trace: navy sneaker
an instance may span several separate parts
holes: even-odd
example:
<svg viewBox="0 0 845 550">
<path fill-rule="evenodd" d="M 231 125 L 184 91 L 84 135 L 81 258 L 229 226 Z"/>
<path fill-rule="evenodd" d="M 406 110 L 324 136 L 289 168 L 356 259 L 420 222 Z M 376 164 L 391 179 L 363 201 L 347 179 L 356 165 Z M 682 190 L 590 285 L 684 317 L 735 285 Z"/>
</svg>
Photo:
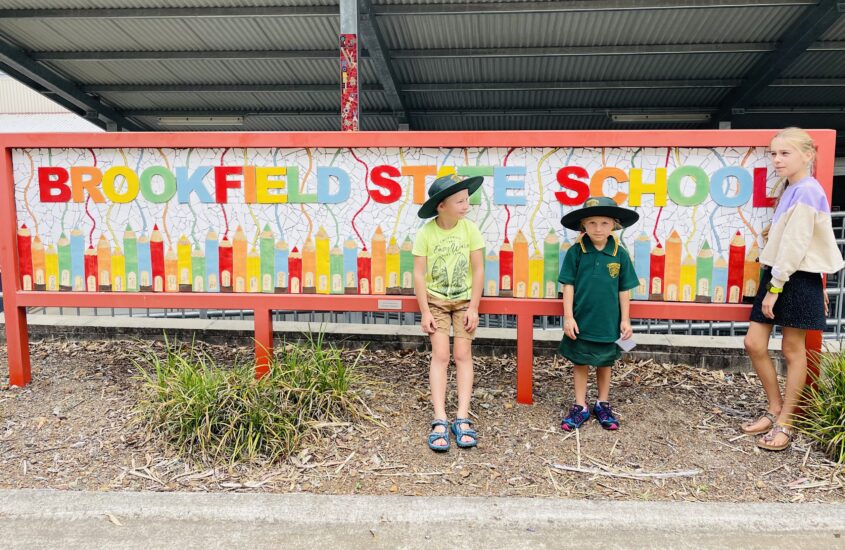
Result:
<svg viewBox="0 0 845 550">
<path fill-rule="evenodd" d="M 568 415 L 563 420 L 561 423 L 561 429 L 568 432 L 576 430 L 581 427 L 584 422 L 590 418 L 590 411 L 585 407 L 577 404 L 573 404 L 569 411 Z"/>
<path fill-rule="evenodd" d="M 593 413 L 603 428 L 607 430 L 617 430 L 619 427 L 619 421 L 614 417 L 610 402 L 596 402 L 593 408 Z"/>
</svg>

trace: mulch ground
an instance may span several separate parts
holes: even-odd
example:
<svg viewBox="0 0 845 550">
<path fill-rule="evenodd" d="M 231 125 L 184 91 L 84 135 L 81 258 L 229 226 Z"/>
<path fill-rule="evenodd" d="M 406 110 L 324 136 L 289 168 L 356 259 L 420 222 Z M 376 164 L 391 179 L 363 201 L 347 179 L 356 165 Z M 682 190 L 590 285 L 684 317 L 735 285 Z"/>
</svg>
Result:
<svg viewBox="0 0 845 550">
<path fill-rule="evenodd" d="M 627 500 L 773 501 L 845 502 L 845 469 L 829 461 L 800 436 L 788 452 L 770 453 L 756 449 L 753 438 L 740 434 L 739 424 L 764 409 L 763 390 L 754 376 L 643 361 L 626 363 L 614 369 L 611 397 L 623 427 L 617 432 L 604 431 L 593 419 L 573 435 L 558 429 L 562 411 L 571 401 L 571 374 L 564 363 L 552 357 L 535 360 L 535 406 L 522 406 L 515 403 L 515 357 L 477 357 L 473 411 L 480 437 L 479 448 L 435 454 L 424 445 L 431 413 L 427 392 L 428 355 L 408 352 L 365 351 L 359 364 L 366 382 L 360 391 L 377 421 L 327 426 L 284 462 L 216 467 L 181 458 L 132 422 L 132 407 L 139 394 L 132 360 L 138 342 L 112 341 L 55 341 L 32 343 L 33 383 L 25 388 L 9 388 L 4 347 L 0 354 L 0 488 L 37 488 L 103 490 L 311 492 L 315 493 L 492 496 L 532 496 Z M 220 362 L 252 353 L 246 348 L 208 347 Z M 454 414 L 456 398 L 451 384 L 449 410 Z"/>
</svg>

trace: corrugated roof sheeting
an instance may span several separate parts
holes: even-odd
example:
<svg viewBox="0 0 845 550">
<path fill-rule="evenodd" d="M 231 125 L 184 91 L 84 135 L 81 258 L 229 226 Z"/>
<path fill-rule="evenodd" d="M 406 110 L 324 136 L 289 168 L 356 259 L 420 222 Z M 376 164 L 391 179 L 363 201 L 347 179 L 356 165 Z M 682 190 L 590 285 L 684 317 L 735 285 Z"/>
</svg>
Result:
<svg viewBox="0 0 845 550">
<path fill-rule="evenodd" d="M 667 9 L 661 10 L 546 13 L 390 16 L 379 16 L 377 20 L 389 48 L 466 48 L 630 45 L 635 44 L 673 44 L 776 41 L 804 6 L 757 6 L 738 8 Z"/>
<path fill-rule="evenodd" d="M 206 60 L 171 60 L 149 61 L 144 60 L 104 61 L 52 61 L 49 66 L 85 85 L 105 85 L 136 84 L 150 85 L 163 84 L 205 84 L 214 85 L 237 84 L 319 84 L 340 83 L 339 61 L 331 59 L 307 60 L 275 59 L 241 60 Z M 377 83 L 378 79 L 371 64 L 362 61 L 360 71 L 363 83 Z"/>
<path fill-rule="evenodd" d="M 644 89 L 601 90 L 543 90 L 525 91 L 411 92 L 404 93 L 406 108 L 413 109 L 542 109 L 567 108 L 628 108 L 646 105 L 650 107 L 698 107 L 704 105 L 715 105 L 731 90 L 727 88 L 701 88 L 667 89 L 648 88 Z"/>
<path fill-rule="evenodd" d="M 22 19 L 0 20 L 0 32 L 30 51 L 133 51 L 204 50 L 322 49 L 336 47 L 339 25 L 337 17 L 294 17 L 220 18 L 170 19 Z"/>
<path fill-rule="evenodd" d="M 263 6 L 300 6 L 323 5 L 338 5 L 338 0 L 268 0 L 264 1 L 246 0 L 141 0 L 97 0 L 96 8 L 136 8 L 213 7 L 240 7 Z M 3 0 L 3 9 L 88 9 L 93 7 L 91 0 Z"/>
<path fill-rule="evenodd" d="M 432 116 L 414 117 L 412 124 L 412 129 L 421 131 L 474 130 L 580 130 L 633 129 L 700 128 L 700 124 L 683 124 L 675 123 L 671 125 L 661 124 L 624 124 L 614 123 L 608 116 L 602 115 L 570 116 L 556 116 L 552 115 L 517 117 L 513 116 L 452 116 Z"/>
<path fill-rule="evenodd" d="M 837 107 L 841 108 L 845 107 L 845 86 L 814 87 L 810 88 L 802 87 L 773 87 L 769 86 L 754 99 L 753 106 L 781 106 L 785 107 L 796 106 L 814 106 Z"/>
<path fill-rule="evenodd" d="M 123 110 L 171 109 L 209 109 L 258 111 L 273 110 L 329 110 L 338 109 L 340 104 L 340 89 L 336 92 L 287 92 L 283 93 L 263 92 L 226 92 L 164 93 L 112 92 L 100 94 L 102 98 L 110 104 Z M 388 110 L 389 106 L 382 92 L 370 92 L 361 97 L 361 107 L 366 110 Z"/>
<path fill-rule="evenodd" d="M 743 76 L 761 54 L 751 53 L 736 53 L 732 54 L 703 54 L 628 56 L 551 57 L 497 58 L 399 59 L 392 61 L 400 82 L 529 82 L 552 81 L 604 80 L 691 79 L 739 78 Z"/>
<path fill-rule="evenodd" d="M 821 38 L 822 40 L 835 41 L 845 40 L 845 18 L 841 17 L 836 23 L 829 28 L 827 32 L 824 33 Z"/>
<path fill-rule="evenodd" d="M 254 117 L 246 116 L 243 126 L 222 126 L 218 127 L 210 126 L 160 126 L 156 117 L 137 117 L 138 121 L 155 130 L 166 131 L 319 131 L 340 131 L 340 118 L 337 114 L 328 116 L 314 117 L 272 117 L 262 116 Z M 361 121 L 362 131 L 379 131 L 396 130 L 396 124 L 392 117 L 362 117 Z"/>
<path fill-rule="evenodd" d="M 793 63 L 781 73 L 781 78 L 838 78 L 845 77 L 845 51 L 809 51 L 804 53 Z"/>
<path fill-rule="evenodd" d="M 411 115 L 411 129 L 426 130 L 701 128 L 707 124 L 617 124 L 604 115 L 506 114 L 510 111 L 537 109 L 715 109 L 730 90 L 726 88 L 676 88 L 500 91 L 494 90 L 401 92 L 402 86 L 423 83 L 547 82 L 681 80 L 742 80 L 767 53 L 709 54 L 392 59 L 405 109 L 418 112 Z M 590 3 L 580 3 L 586 10 L 529 13 L 526 3 L 511 1 L 513 12 L 421 15 L 383 14 L 376 18 L 389 50 L 587 46 L 591 47 L 681 44 L 780 43 L 786 30 L 809 8 L 806 2 L 749 5 L 737 8 L 710 5 L 688 8 L 665 7 L 672 3 L 652 3 L 654 9 L 636 9 L 636 3 L 603 0 L 597 12 Z M 338 16 L 264 16 L 234 17 L 122 17 L 70 18 L 29 17 L 0 19 L 0 34 L 28 51 L 158 51 L 337 50 Z M 82 85 L 150 85 L 327 84 L 340 82 L 338 58 L 328 59 L 179 60 L 89 61 L 57 60 L 43 63 L 68 79 Z M 339 92 L 100 92 L 104 102 L 124 110 L 319 111 L 338 109 Z M 289 6 L 338 6 L 338 0 L 98 0 L 94 8 L 186 8 L 190 9 Z M 845 106 L 845 87 L 768 87 L 752 103 L 759 106 Z M 145 122 L 162 130 L 186 129 L 323 131 L 339 129 L 339 116 L 247 116 L 243 127 L 158 127 L 154 118 Z M 778 77 L 782 78 L 845 78 L 845 51 L 808 51 Z M 83 0 L 0 0 L 0 9 L 85 9 L 95 3 Z M 376 13 L 388 11 L 390 5 L 502 3 L 498 0 L 372 0 Z M 362 111 L 390 111 L 384 92 L 362 92 Z M 393 116 L 362 116 L 362 130 L 396 130 Z M 450 111 L 487 109 L 499 113 L 488 116 L 444 114 L 431 116 L 418 113 L 427 109 Z M 380 82 L 371 60 L 361 59 L 361 82 L 368 85 Z M 820 40 L 845 41 L 845 20 L 843 16 Z"/>
</svg>

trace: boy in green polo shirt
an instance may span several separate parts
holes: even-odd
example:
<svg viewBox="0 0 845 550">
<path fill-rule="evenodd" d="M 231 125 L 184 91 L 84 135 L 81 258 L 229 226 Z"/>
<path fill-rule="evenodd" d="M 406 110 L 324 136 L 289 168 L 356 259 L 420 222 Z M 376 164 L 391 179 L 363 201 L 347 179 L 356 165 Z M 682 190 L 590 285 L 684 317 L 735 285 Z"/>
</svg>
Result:
<svg viewBox="0 0 845 550">
<path fill-rule="evenodd" d="M 587 386 L 589 366 L 596 367 L 598 398 L 592 411 L 604 429 L 615 430 L 620 427 L 608 400 L 611 376 L 610 368 L 622 355 L 615 342 L 620 338 L 629 339 L 632 335 L 629 312 L 630 299 L 629 290 L 638 286 L 639 282 L 627 251 L 621 246 L 613 231 L 634 224 L 640 218 L 636 212 L 617 206 L 613 199 L 606 197 L 590 197 L 582 208 L 569 213 L 561 219 L 562 226 L 582 233 L 576 245 L 570 248 L 565 257 L 559 275 L 559 282 L 563 284 L 564 334 L 558 352 L 574 364 L 575 401 L 560 426 L 565 431 L 577 430 L 591 415 L 587 405 Z"/>
<path fill-rule="evenodd" d="M 469 418 L 469 411 L 473 388 L 473 364 L 471 346 L 478 320 L 478 309 L 483 288 L 484 276 L 483 239 L 477 225 L 464 218 L 470 209 L 469 198 L 481 185 L 484 177 L 475 177 L 462 180 L 453 174 L 436 179 L 428 191 L 429 197 L 417 214 L 423 219 L 435 216 L 417 232 L 412 252 L 414 256 L 414 286 L 421 314 L 422 330 L 430 336 L 432 348 L 429 378 L 434 415 L 428 440 L 428 447 L 437 452 L 447 451 L 450 446 L 449 424 L 445 410 L 447 373 L 450 357 L 450 327 L 454 333 L 454 347 L 458 400 L 458 415 L 450 425 L 458 447 L 467 448 L 476 446 L 478 438 Z"/>
</svg>

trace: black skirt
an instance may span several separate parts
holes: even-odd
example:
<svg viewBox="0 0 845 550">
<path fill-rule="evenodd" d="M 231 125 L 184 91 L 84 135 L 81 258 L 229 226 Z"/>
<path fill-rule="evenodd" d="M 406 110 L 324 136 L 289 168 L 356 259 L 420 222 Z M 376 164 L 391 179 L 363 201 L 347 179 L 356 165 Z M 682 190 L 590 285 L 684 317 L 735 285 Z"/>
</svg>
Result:
<svg viewBox="0 0 845 550">
<path fill-rule="evenodd" d="M 820 274 L 800 271 L 793 273 L 779 295 L 773 309 L 775 317 L 771 320 L 762 314 L 762 302 L 767 293 L 766 287 L 772 278 L 771 270 L 768 266 L 764 266 L 761 272 L 761 279 L 758 291 L 751 312 L 750 321 L 806 330 L 824 330 L 826 326 L 822 280 Z"/>
</svg>

